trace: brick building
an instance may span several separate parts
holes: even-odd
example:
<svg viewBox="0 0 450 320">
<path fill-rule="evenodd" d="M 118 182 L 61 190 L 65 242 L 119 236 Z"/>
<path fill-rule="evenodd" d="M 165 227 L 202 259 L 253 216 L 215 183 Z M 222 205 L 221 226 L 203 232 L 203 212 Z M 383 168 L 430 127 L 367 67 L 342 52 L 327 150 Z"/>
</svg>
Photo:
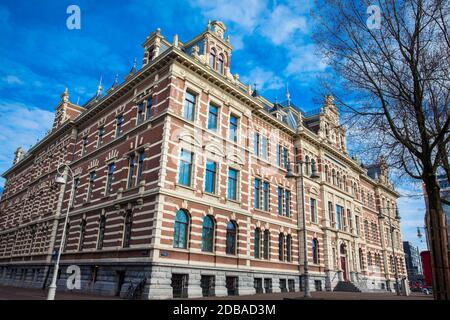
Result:
<svg viewBox="0 0 450 320">
<path fill-rule="evenodd" d="M 281 103 L 270 103 L 230 72 L 232 48 L 223 23 L 214 20 L 201 34 L 183 44 L 176 35 L 168 42 L 157 29 L 143 42 L 144 54 L 141 70 L 134 66 L 122 83 L 115 82 L 104 94 L 100 84 L 97 94 L 81 107 L 70 102 L 68 89 L 64 92 L 56 109 L 53 127 L 46 137 L 26 152 L 21 149 L 17 150 L 13 166 L 3 176 L 6 181 L 0 204 L 0 284 L 40 287 L 49 284 L 53 261 L 51 256 L 60 245 L 65 214 L 73 187 L 74 196 L 67 226 L 58 285 L 58 289 L 66 288 L 67 266 L 75 264 L 81 267 L 81 290 L 109 295 L 126 295 L 131 285 L 143 284 L 143 298 L 198 297 L 204 295 L 231 295 L 300 290 L 302 286 L 304 230 L 300 178 L 286 178 L 287 169 L 293 161 L 310 161 L 304 168 L 304 194 L 310 285 L 313 290 L 333 290 L 340 281 L 350 281 L 362 290 L 393 290 L 395 262 L 401 276 L 405 276 L 404 259 L 398 220 L 395 216 L 397 194 L 389 182 L 385 161 L 365 168 L 347 153 L 345 130 L 339 123 L 339 114 L 329 95 L 318 110 L 305 113 L 288 101 Z M 60 186 L 55 183 L 58 163 L 68 163 L 74 173 L 75 182 Z M 392 254 L 391 229 L 393 233 L 395 258 Z M 310 175 L 316 167 L 319 178 Z M 298 175 L 299 166 L 291 166 Z"/>
</svg>

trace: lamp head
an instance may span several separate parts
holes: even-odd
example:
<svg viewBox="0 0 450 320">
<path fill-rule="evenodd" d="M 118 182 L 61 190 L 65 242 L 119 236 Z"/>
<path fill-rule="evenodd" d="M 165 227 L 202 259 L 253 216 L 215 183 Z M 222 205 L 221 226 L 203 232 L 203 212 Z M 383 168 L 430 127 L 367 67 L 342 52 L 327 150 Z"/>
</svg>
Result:
<svg viewBox="0 0 450 320">
<path fill-rule="evenodd" d="M 60 185 L 62 185 L 66 184 L 66 179 L 62 176 L 57 176 L 55 180 L 56 183 Z"/>
<path fill-rule="evenodd" d="M 316 163 L 317 162 L 313 161 L 311 167 L 311 177 L 312 179 L 316 179 L 320 177 L 317 172 L 317 168 Z"/>
<path fill-rule="evenodd" d="M 395 218 L 398 220 L 402 219 L 401 218 L 399 214 L 399 211 L 397 206 L 396 209 L 396 214 Z"/>
<path fill-rule="evenodd" d="M 287 179 L 294 178 L 295 176 L 293 172 L 292 171 L 291 164 L 289 163 L 287 163 L 287 171 L 285 176 Z"/>
</svg>

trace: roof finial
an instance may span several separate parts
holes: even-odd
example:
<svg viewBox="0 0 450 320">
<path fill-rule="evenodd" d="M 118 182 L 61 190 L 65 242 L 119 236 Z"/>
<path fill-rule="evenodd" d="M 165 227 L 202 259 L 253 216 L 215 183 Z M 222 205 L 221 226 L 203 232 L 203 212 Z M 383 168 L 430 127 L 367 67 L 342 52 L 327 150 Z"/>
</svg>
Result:
<svg viewBox="0 0 450 320">
<path fill-rule="evenodd" d="M 291 95 L 289 91 L 288 83 L 286 83 L 286 92 L 287 106 L 290 106 L 291 102 Z"/>
<path fill-rule="evenodd" d="M 113 82 L 112 88 L 115 88 L 119 85 L 118 80 L 118 74 L 115 75 L 114 84 Z"/>
<path fill-rule="evenodd" d="M 100 79 L 97 89 L 96 97 L 97 97 L 101 96 L 103 90 L 102 83 L 102 77 L 101 75 Z"/>
<path fill-rule="evenodd" d="M 135 56 L 132 68 L 130 71 L 130 73 L 135 73 L 137 70 L 137 59 Z"/>
<path fill-rule="evenodd" d="M 66 87 L 64 91 L 61 95 L 61 98 L 62 102 L 66 102 L 65 103 L 69 101 L 69 96 L 68 87 Z"/>
</svg>

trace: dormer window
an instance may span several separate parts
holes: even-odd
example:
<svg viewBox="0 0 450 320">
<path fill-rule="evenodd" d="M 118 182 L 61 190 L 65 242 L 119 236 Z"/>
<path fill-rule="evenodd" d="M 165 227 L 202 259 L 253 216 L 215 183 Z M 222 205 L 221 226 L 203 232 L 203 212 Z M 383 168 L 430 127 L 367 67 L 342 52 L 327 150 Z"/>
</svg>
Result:
<svg viewBox="0 0 450 320">
<path fill-rule="evenodd" d="M 217 67 L 217 71 L 222 74 L 223 74 L 224 63 L 224 59 L 222 54 L 220 54 L 219 57 Z"/>
<path fill-rule="evenodd" d="M 216 52 L 214 48 L 212 48 L 210 52 L 210 56 L 209 63 L 211 68 L 215 69 L 216 61 Z"/>
</svg>

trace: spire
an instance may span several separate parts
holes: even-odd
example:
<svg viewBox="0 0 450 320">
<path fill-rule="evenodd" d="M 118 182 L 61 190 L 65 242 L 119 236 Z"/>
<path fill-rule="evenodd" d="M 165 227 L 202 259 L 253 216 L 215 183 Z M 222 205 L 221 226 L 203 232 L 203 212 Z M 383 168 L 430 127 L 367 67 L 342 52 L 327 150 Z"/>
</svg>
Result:
<svg viewBox="0 0 450 320">
<path fill-rule="evenodd" d="M 67 103 L 69 100 L 69 94 L 67 86 L 64 91 L 61 95 L 61 102 Z"/>
<path fill-rule="evenodd" d="M 130 69 L 130 74 L 132 74 L 136 73 L 137 69 L 137 58 L 134 58 L 134 62 L 131 71 Z"/>
<path fill-rule="evenodd" d="M 290 106 L 291 102 L 291 95 L 289 91 L 288 83 L 286 83 L 286 94 L 287 106 Z"/>
<path fill-rule="evenodd" d="M 102 77 L 101 75 L 100 79 L 97 89 L 97 91 L 95 97 L 97 98 L 101 96 L 102 94 L 103 89 L 102 84 Z"/>
<path fill-rule="evenodd" d="M 253 90 L 252 95 L 253 97 L 257 97 L 259 94 L 257 90 L 257 83 L 254 83 L 253 86 Z"/>
<path fill-rule="evenodd" d="M 14 164 L 18 163 L 23 157 L 24 153 L 24 151 L 22 147 L 20 145 L 16 150 L 14 154 L 15 154 L 15 157 L 13 163 Z"/>
<path fill-rule="evenodd" d="M 116 73 L 114 82 L 111 88 L 115 89 L 115 88 L 119 86 L 118 77 L 118 73 L 117 75 Z"/>
</svg>

